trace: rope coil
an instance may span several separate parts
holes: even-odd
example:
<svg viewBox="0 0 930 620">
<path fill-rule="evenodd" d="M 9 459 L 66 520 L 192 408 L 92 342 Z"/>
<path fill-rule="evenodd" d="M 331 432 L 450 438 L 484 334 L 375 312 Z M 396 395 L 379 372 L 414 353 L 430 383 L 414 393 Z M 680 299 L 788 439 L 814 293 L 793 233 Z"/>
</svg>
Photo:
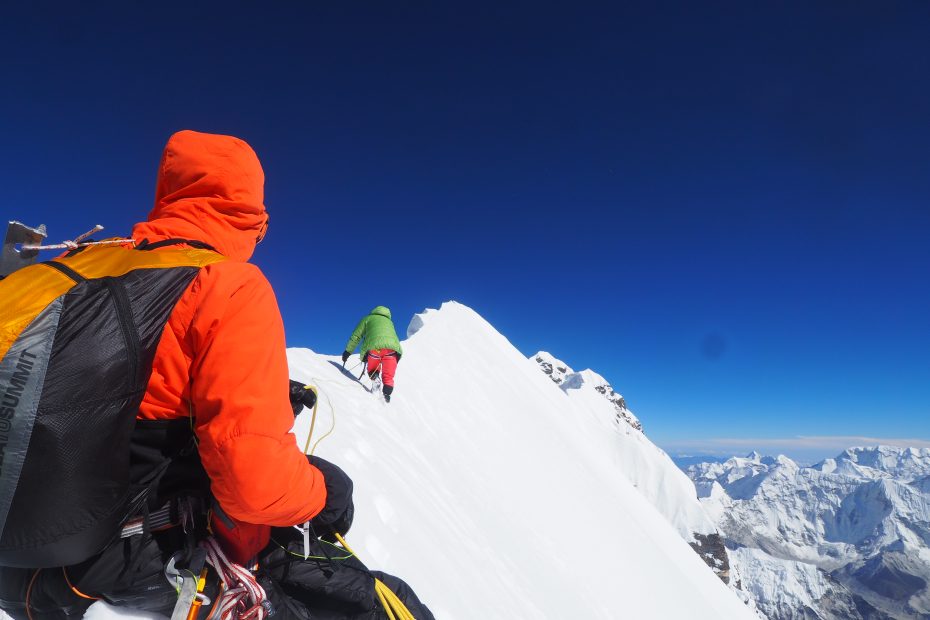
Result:
<svg viewBox="0 0 930 620">
<path fill-rule="evenodd" d="M 213 615 L 221 620 L 265 620 L 271 607 L 265 591 L 248 569 L 229 560 L 213 537 L 209 537 L 200 543 L 207 553 L 207 561 L 216 571 L 223 585 L 223 589 L 217 601 Z"/>
<path fill-rule="evenodd" d="M 129 238 L 109 239 L 110 240 L 82 242 L 94 233 L 104 230 L 103 226 L 98 224 L 88 231 L 71 240 L 65 240 L 58 244 L 40 245 L 24 244 L 20 247 L 23 250 L 31 251 L 60 249 L 73 250 L 89 246 L 102 245 L 136 244 L 134 240 Z"/>
</svg>

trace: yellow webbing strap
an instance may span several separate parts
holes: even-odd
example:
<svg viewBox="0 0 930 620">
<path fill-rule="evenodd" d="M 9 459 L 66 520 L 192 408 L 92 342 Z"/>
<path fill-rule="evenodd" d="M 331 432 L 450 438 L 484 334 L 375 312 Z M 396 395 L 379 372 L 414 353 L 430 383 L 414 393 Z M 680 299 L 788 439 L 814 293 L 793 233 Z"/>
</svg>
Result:
<svg viewBox="0 0 930 620">
<path fill-rule="evenodd" d="M 375 586 L 376 592 L 390 620 L 417 620 L 395 593 L 380 580 L 375 577 Z M 341 545 L 350 553 L 358 557 L 340 534 L 335 533 L 335 536 Z"/>
<path fill-rule="evenodd" d="M 71 257 L 55 259 L 89 280 L 106 276 L 118 277 L 137 269 L 152 269 L 176 267 L 200 267 L 225 260 L 224 256 L 209 250 L 177 247 L 165 248 L 154 251 L 137 250 L 129 246 L 92 246 Z"/>
</svg>

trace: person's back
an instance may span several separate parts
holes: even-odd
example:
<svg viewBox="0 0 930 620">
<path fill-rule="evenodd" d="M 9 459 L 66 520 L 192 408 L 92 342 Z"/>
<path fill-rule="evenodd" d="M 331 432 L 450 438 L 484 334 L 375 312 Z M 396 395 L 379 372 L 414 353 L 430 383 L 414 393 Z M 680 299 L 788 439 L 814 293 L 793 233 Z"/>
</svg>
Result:
<svg viewBox="0 0 930 620">
<path fill-rule="evenodd" d="M 403 352 L 392 321 L 390 310 L 384 306 L 376 306 L 370 313 L 361 319 L 347 342 L 342 358 L 344 363 L 358 345 L 360 348 L 362 359 L 367 365 L 366 370 L 371 379 L 380 374 L 383 386 L 382 390 L 385 400 L 389 403 L 394 389 L 394 380 L 397 364 L 400 360 Z"/>
<path fill-rule="evenodd" d="M 134 226 L 132 238 L 148 247 L 180 240 L 207 244 L 228 259 L 203 269 L 175 307 L 154 358 L 152 375 L 138 415 L 143 420 L 193 419 L 201 461 L 211 480 L 211 491 L 227 516 L 245 524 L 292 525 L 307 520 L 321 511 L 326 496 L 321 473 L 308 464 L 291 433 L 293 418 L 286 391 L 288 376 L 283 323 L 272 288 L 260 270 L 247 262 L 267 230 L 268 219 L 263 202 L 264 174 L 255 152 L 238 138 L 185 131 L 173 135 L 165 149 L 156 186 L 156 205 L 146 221 Z M 252 547 L 260 547 L 264 537 L 259 535 Z"/>
</svg>

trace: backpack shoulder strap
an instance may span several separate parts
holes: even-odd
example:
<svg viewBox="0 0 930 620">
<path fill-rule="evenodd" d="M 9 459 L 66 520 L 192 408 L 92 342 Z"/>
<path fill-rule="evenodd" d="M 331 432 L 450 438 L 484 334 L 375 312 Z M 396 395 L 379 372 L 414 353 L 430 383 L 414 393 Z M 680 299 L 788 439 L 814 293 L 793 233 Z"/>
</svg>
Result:
<svg viewBox="0 0 930 620">
<path fill-rule="evenodd" d="M 142 251 L 149 251 L 165 247 L 176 245 L 187 245 L 194 248 L 208 250 L 218 252 L 213 246 L 202 241 L 177 238 L 171 238 L 152 243 L 145 239 L 136 245 L 135 249 Z"/>
</svg>

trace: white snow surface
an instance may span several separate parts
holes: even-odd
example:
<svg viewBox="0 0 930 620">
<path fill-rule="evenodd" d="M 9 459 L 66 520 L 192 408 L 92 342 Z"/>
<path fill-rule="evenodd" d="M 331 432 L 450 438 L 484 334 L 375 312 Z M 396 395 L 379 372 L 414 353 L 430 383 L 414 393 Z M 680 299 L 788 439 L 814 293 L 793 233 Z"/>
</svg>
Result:
<svg viewBox="0 0 930 620">
<path fill-rule="evenodd" d="M 709 527 L 693 512 L 681 481 L 665 470 L 668 457 L 631 426 L 621 430 L 604 418 L 611 403 L 566 394 L 471 308 L 449 301 L 438 310 L 428 310 L 411 320 L 392 403 L 387 404 L 345 373 L 337 356 L 323 356 L 306 349 L 288 349 L 292 378 L 317 386 L 322 394 L 312 439 L 314 443 L 335 425 L 313 452 L 340 465 L 354 479 L 355 523 L 346 538 L 369 567 L 405 578 L 440 620 L 565 618 L 712 619 L 748 619 L 757 617 L 698 557 L 681 536 Z M 130 616 L 97 602 L 85 616 L 95 620 Z M 306 411 L 297 420 L 294 433 L 301 448 L 306 440 L 312 416 Z"/>
<path fill-rule="evenodd" d="M 831 590 L 824 574 L 811 564 L 772 557 L 761 550 L 741 547 L 728 552 L 731 562 L 731 576 L 738 580 L 755 601 L 764 601 L 766 610 L 773 616 L 777 616 L 778 610 L 792 610 L 796 612 L 816 604 L 815 602 Z"/>
</svg>

